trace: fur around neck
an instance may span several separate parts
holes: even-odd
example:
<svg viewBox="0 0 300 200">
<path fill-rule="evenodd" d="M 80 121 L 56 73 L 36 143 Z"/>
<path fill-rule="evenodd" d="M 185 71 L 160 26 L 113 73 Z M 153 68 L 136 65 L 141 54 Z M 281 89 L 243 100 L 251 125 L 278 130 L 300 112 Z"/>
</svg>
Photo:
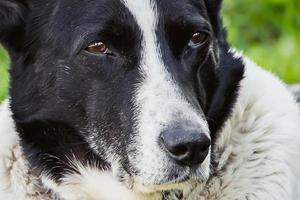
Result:
<svg viewBox="0 0 300 200">
<path fill-rule="evenodd" d="M 230 200 L 234 199 L 245 200 L 294 200 L 300 198 L 300 121 L 299 108 L 295 99 L 283 83 L 269 73 L 261 69 L 245 57 L 245 77 L 241 84 L 240 93 L 233 112 L 219 133 L 213 153 L 217 163 L 216 168 L 212 169 L 211 179 L 205 184 L 198 184 L 185 199 L 190 200 Z M 27 163 L 22 154 L 17 133 L 15 129 L 9 106 L 9 101 L 5 101 L 0 110 L 0 200 L 49 200 L 58 198 L 43 185 L 41 179 L 29 170 Z M 56 188 L 50 188 L 57 194 L 64 196 L 66 200 L 82 199 L 93 200 L 106 200 L 115 200 L 120 199 L 124 200 L 141 199 L 128 191 L 105 172 L 100 177 L 92 177 L 99 187 L 99 191 L 90 183 L 77 183 L 71 180 L 67 183 Z M 149 197 L 144 199 L 159 200 L 159 197 Z M 78 180 L 87 180 L 82 173 Z"/>
</svg>

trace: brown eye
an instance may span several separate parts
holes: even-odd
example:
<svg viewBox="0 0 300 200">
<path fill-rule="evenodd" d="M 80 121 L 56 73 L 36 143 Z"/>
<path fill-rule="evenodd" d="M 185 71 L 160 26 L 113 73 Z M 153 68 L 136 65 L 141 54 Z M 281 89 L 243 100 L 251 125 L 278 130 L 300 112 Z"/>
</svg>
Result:
<svg viewBox="0 0 300 200">
<path fill-rule="evenodd" d="M 193 34 L 189 43 L 190 46 L 199 45 L 204 43 L 205 41 L 206 43 L 207 37 L 208 37 L 206 33 L 200 32 L 195 33 Z"/>
<path fill-rule="evenodd" d="M 108 52 L 108 48 L 106 44 L 102 42 L 97 42 L 93 43 L 89 44 L 89 45 L 86 49 L 88 52 L 93 53 L 106 53 Z"/>
</svg>

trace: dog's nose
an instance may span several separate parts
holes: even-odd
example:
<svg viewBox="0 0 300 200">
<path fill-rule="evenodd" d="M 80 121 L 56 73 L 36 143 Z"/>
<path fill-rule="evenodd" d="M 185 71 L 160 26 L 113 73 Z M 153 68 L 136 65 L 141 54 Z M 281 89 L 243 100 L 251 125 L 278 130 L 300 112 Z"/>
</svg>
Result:
<svg viewBox="0 0 300 200">
<path fill-rule="evenodd" d="M 177 128 L 175 129 L 169 129 L 162 132 L 160 139 L 161 144 L 166 151 L 167 151 L 168 155 L 180 165 L 192 167 L 201 163 L 204 161 L 208 154 L 211 143 L 210 139 L 207 135 L 196 130 L 186 130 L 182 128 Z"/>
</svg>

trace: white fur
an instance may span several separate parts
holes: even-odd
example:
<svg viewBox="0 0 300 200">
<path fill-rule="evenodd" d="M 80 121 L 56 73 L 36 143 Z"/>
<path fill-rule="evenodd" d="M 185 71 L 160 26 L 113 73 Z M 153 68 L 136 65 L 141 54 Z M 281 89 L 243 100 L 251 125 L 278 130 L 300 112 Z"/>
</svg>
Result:
<svg viewBox="0 0 300 200">
<path fill-rule="evenodd" d="M 139 154 L 135 157 L 130 159 L 132 163 L 136 163 L 136 167 L 141 171 L 140 176 L 136 177 L 135 182 L 136 189 L 141 190 L 148 190 L 150 186 L 163 180 L 168 172 L 173 168 L 170 164 L 169 159 L 166 154 L 159 146 L 157 142 L 162 131 L 170 125 L 171 126 L 179 122 L 187 122 L 191 125 L 200 129 L 209 136 L 208 126 L 206 122 L 190 104 L 185 98 L 181 90 L 167 70 L 161 56 L 159 44 L 157 40 L 156 31 L 158 23 L 158 14 L 154 1 L 148 0 L 124 0 L 124 3 L 133 15 L 142 32 L 143 37 L 142 48 L 142 58 L 140 62 L 140 72 L 143 78 L 140 84 L 136 88 L 135 109 L 137 138 L 136 139 L 136 144 Z M 203 177 L 207 177 L 209 172 L 209 155 L 207 161 L 202 164 Z M 188 173 L 187 169 L 184 173 Z"/>
<path fill-rule="evenodd" d="M 77 163 L 77 168 L 80 174 L 71 174 L 64 177 L 61 184 L 57 184 L 49 178 L 45 176 L 42 177 L 42 181 L 46 187 L 55 191 L 62 198 L 66 200 L 121 200 L 119 199 L 130 200 L 156 199 L 158 198 L 151 195 L 144 195 L 133 192 L 116 180 L 110 172 L 102 172 L 92 167 L 83 166 Z"/>
<path fill-rule="evenodd" d="M 269 73 L 261 69 L 247 59 L 244 58 L 246 67 L 245 77 L 241 84 L 241 90 L 232 115 L 228 120 L 220 133 L 215 147 L 212 151 L 218 162 L 214 175 L 206 184 L 199 184 L 186 199 L 191 200 L 291 200 L 300 199 L 300 116 L 298 106 L 294 98 L 282 82 Z M 46 189 L 40 188 L 34 184 L 37 180 L 20 169 L 28 170 L 21 154 L 13 152 L 19 152 L 18 140 L 7 101 L 1 108 L 0 117 L 0 199 L 7 200 L 13 199 L 20 200 L 27 199 L 44 200 L 48 198 L 28 196 L 28 193 L 44 191 Z M 80 173 L 76 175 L 72 174 L 66 177 L 60 186 L 43 177 L 44 184 L 69 200 L 79 199 L 96 200 L 113 200 L 117 199 L 128 200 L 136 199 L 159 200 L 157 196 L 140 196 L 116 181 L 110 172 L 101 172 L 93 167 L 77 165 Z"/>
<path fill-rule="evenodd" d="M 294 92 L 296 93 L 300 92 L 300 84 L 294 84 L 296 85 L 293 85 L 289 88 Z"/>
</svg>

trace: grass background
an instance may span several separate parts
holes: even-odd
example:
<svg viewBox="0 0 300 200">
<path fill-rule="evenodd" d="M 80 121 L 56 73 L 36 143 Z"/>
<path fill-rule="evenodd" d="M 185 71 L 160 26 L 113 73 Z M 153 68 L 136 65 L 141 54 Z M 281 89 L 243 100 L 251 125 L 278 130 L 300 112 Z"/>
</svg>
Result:
<svg viewBox="0 0 300 200">
<path fill-rule="evenodd" d="M 7 68 L 8 70 L 9 61 L 7 53 L 0 47 L 0 102 L 7 96 L 8 80 L 8 75 Z"/>
<path fill-rule="evenodd" d="M 250 0 L 225 0 L 225 5 L 223 11 L 225 17 L 224 21 L 229 30 L 229 39 L 232 44 L 239 49 L 243 50 L 246 55 L 255 60 L 258 64 L 271 71 L 272 71 L 288 83 L 293 83 L 300 82 L 300 0 L 260 0 L 256 1 Z"/>
<path fill-rule="evenodd" d="M 259 0 L 254 2 L 253 0 L 224 0 L 224 5 L 223 14 L 225 17 L 224 22 L 228 29 L 229 35 L 229 40 L 232 44 L 232 45 L 241 50 L 248 56 L 254 60 L 260 65 L 276 74 L 281 78 L 288 83 L 300 83 L 300 0 Z M 8 81 L 8 75 L 7 71 L 9 63 L 7 53 L 0 47 L 0 101 L 4 99 L 7 95 Z"/>
</svg>

